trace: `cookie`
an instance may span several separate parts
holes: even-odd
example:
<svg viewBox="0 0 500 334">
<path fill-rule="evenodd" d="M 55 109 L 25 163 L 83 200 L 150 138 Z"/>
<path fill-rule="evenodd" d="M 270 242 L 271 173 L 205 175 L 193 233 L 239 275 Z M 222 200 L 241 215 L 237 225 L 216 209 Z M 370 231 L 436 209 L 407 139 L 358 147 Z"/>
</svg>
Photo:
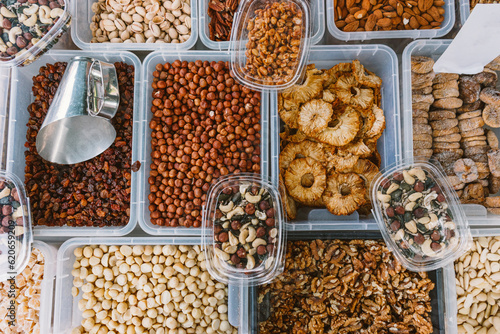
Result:
<svg viewBox="0 0 500 334">
<path fill-rule="evenodd" d="M 414 140 L 413 143 L 413 148 L 416 149 L 428 149 L 432 148 L 432 141 L 418 141 Z"/>
<path fill-rule="evenodd" d="M 417 103 L 412 103 L 412 110 L 422 110 L 428 112 L 430 108 L 431 104 L 429 103 L 423 102 L 419 102 Z"/>
<path fill-rule="evenodd" d="M 433 152 L 433 150 L 431 149 L 414 149 L 413 152 L 415 157 L 424 157 L 428 158 L 432 156 Z"/>
<path fill-rule="evenodd" d="M 485 124 L 483 118 L 481 117 L 473 117 L 475 118 L 465 119 L 457 122 L 461 132 L 464 132 L 473 130 L 481 127 Z"/>
<path fill-rule="evenodd" d="M 461 132 L 461 134 L 462 138 L 466 138 L 471 137 L 480 136 L 484 135 L 485 131 L 484 128 L 480 127 L 475 129 L 474 129 L 470 131 L 465 131 Z"/>
<path fill-rule="evenodd" d="M 459 142 L 461 139 L 461 135 L 458 133 L 455 133 L 447 135 L 444 136 L 434 137 L 434 141 L 437 142 Z"/>
<path fill-rule="evenodd" d="M 450 97 L 446 98 L 440 99 L 434 101 L 432 105 L 436 108 L 443 109 L 454 109 L 458 108 L 462 106 L 463 102 L 461 99 L 454 97 Z"/>
<path fill-rule="evenodd" d="M 490 148 L 494 150 L 499 149 L 499 142 L 498 138 L 495 133 L 491 130 L 487 130 L 486 132 L 486 136 L 488 144 L 490 147 Z"/>
<path fill-rule="evenodd" d="M 481 100 L 479 100 L 475 102 L 470 104 L 463 104 L 461 107 L 457 108 L 457 113 L 461 113 L 471 111 L 482 109 L 484 104 L 483 103 Z"/>
<path fill-rule="evenodd" d="M 420 89 L 414 89 L 412 90 L 412 94 L 420 94 L 424 95 L 427 94 L 431 94 L 433 92 L 433 88 L 432 86 L 428 86 Z"/>
<path fill-rule="evenodd" d="M 441 83 L 437 83 L 432 86 L 434 90 L 446 89 L 448 88 L 457 89 L 458 91 L 459 87 L 458 82 L 457 80 L 451 80 Z"/>
<path fill-rule="evenodd" d="M 452 119 L 456 118 L 456 114 L 453 109 L 449 110 L 445 109 L 441 109 L 439 110 L 435 110 L 431 111 L 428 113 L 429 117 L 429 121 L 440 120 L 448 119 Z"/>
<path fill-rule="evenodd" d="M 456 133 L 459 133 L 459 128 L 457 127 L 452 127 L 452 128 L 441 130 L 433 130 L 432 133 L 433 137 L 437 137 L 444 136 Z"/>
<path fill-rule="evenodd" d="M 415 117 L 429 118 L 429 113 L 426 111 L 418 109 L 414 109 L 413 111 L 412 109 L 412 117 L 417 118 Z"/>
<path fill-rule="evenodd" d="M 433 130 L 443 130 L 455 127 L 459 124 L 459 121 L 455 118 L 451 119 L 448 119 L 433 121 L 429 123 L 431 126 Z"/>
<path fill-rule="evenodd" d="M 412 103 L 427 103 L 431 104 L 434 102 L 434 98 L 432 94 L 421 95 L 417 94 L 412 94 Z"/>
<path fill-rule="evenodd" d="M 433 90 L 432 94 L 435 99 L 441 99 L 451 97 L 459 97 L 460 94 L 458 89 L 452 88 L 445 88 L 441 89 Z"/>
<path fill-rule="evenodd" d="M 466 141 L 462 142 L 463 147 L 465 148 L 479 146 L 487 146 L 487 142 L 485 141 L 479 140 L 475 140 L 477 141 Z"/>
<path fill-rule="evenodd" d="M 469 147 L 464 149 L 464 154 L 466 157 L 470 157 L 475 155 L 478 154 L 485 154 L 489 151 L 489 147 L 487 146 L 476 146 L 472 147 Z M 491 165 L 490 168 L 491 170 Z M 499 170 L 500 172 L 500 167 Z"/>
<path fill-rule="evenodd" d="M 413 117 L 413 124 L 428 124 L 428 118 L 418 117 Z"/>
<path fill-rule="evenodd" d="M 411 71 L 418 74 L 423 74 L 431 72 L 433 68 L 434 62 L 435 61 L 431 58 L 423 56 L 412 56 L 411 59 Z"/>
<path fill-rule="evenodd" d="M 431 143 L 433 139 L 432 135 L 426 134 L 414 134 L 413 136 L 413 140 L 416 141 L 431 141 Z"/>
<path fill-rule="evenodd" d="M 434 84 L 438 83 L 442 83 L 453 80 L 457 80 L 459 79 L 459 75 L 454 73 L 438 73 L 434 76 L 433 81 Z"/>
<path fill-rule="evenodd" d="M 419 89 L 427 86 L 431 86 L 436 75 L 433 71 L 424 74 L 420 74 L 413 72 L 411 74 L 411 79 L 412 89 Z"/>
<path fill-rule="evenodd" d="M 466 137 L 462 138 L 462 142 L 473 141 L 483 141 L 487 139 L 486 136 L 474 136 L 470 137 Z"/>
<path fill-rule="evenodd" d="M 458 142 L 434 142 L 433 144 L 433 148 L 436 149 L 456 149 L 460 148 L 460 143 Z"/>
<path fill-rule="evenodd" d="M 479 97 L 485 104 L 489 104 L 500 105 L 500 91 L 492 87 L 487 87 L 483 89 L 482 89 Z"/>
<path fill-rule="evenodd" d="M 474 80 L 472 76 L 461 76 L 459 83 L 459 87 L 460 97 L 463 101 L 463 103 L 473 103 L 479 99 L 479 95 L 481 91 L 481 86 Z"/>
<path fill-rule="evenodd" d="M 500 127 L 500 103 L 499 105 L 487 104 L 483 111 L 482 117 L 483 119 L 485 124 L 494 128 L 496 128 Z"/>
<path fill-rule="evenodd" d="M 477 110 L 475 111 L 465 112 L 461 114 L 460 113 L 457 117 L 458 120 L 468 119 L 471 118 L 478 117 L 482 116 L 482 110 Z"/>
<path fill-rule="evenodd" d="M 484 71 L 474 75 L 473 77 L 476 82 L 481 85 L 485 87 L 495 87 L 497 83 L 498 79 L 498 76 L 496 72 L 488 69 L 489 68 L 485 68 Z"/>
<path fill-rule="evenodd" d="M 416 124 L 414 125 L 413 126 L 413 133 L 416 134 L 430 134 L 432 133 L 432 129 L 430 125 L 426 124 Z"/>
</svg>

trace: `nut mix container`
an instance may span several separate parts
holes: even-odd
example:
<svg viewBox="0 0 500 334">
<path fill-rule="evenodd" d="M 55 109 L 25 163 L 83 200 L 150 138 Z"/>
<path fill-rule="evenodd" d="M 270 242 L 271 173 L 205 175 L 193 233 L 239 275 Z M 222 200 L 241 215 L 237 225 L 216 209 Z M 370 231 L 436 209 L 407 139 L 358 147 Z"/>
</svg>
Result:
<svg viewBox="0 0 500 334">
<path fill-rule="evenodd" d="M 26 3 L 26 1 L 9 1 L 10 5 L 3 4 L 2 11 L 4 33 L 8 33 L 8 41 L 13 44 L 8 49 L 5 41 L 1 42 L 5 50 L 0 46 L 3 55 L 0 58 L 0 67 L 9 67 L 22 66 L 30 64 L 56 44 L 61 36 L 66 32 L 70 25 L 71 21 L 71 15 L 69 9 L 69 5 L 63 0 L 50 1 L 51 8 L 46 0 L 45 5 L 38 4 L 38 1 Z M 22 20 L 22 24 L 18 23 Z"/>
<path fill-rule="evenodd" d="M 202 242 L 210 274 L 220 282 L 236 284 L 244 286 L 260 285 L 272 281 L 283 269 L 283 258 L 286 238 L 285 231 L 285 217 L 283 211 L 280 193 L 272 184 L 260 178 L 250 174 L 241 174 L 220 178 L 210 189 L 208 195 L 209 199 L 204 210 Z"/>
<path fill-rule="evenodd" d="M 91 41 L 93 37 L 91 26 L 94 14 L 92 10 L 92 5 L 102 1 L 95 0 L 91 1 L 72 1 L 72 12 L 76 13 L 74 20 L 73 28 L 71 32 L 72 39 L 77 46 L 84 50 L 101 51 L 116 50 L 147 51 L 160 49 L 173 50 L 186 50 L 192 48 L 196 43 L 198 39 L 198 11 L 197 7 L 199 1 L 190 1 L 190 5 L 191 31 L 190 36 L 185 42 L 179 43 L 117 43 L 113 42 L 93 43 Z M 131 17 L 129 23 L 122 20 L 117 25 L 123 24 L 126 28 L 128 24 L 132 25 L 135 21 L 133 18 L 135 14 L 139 15 L 131 1 L 124 1 L 124 5 L 132 5 L 130 10 L 134 12 L 127 16 Z M 123 8 L 120 1 L 113 1 L 114 5 L 121 10 Z M 141 7 L 145 18 L 147 12 L 153 13 L 153 9 L 146 9 Z M 116 24 L 112 23 L 112 30 L 117 29 Z M 143 22 L 143 18 L 139 18 L 137 22 Z M 143 31 L 142 27 L 137 31 Z M 132 36 L 133 32 L 129 34 Z"/>
<path fill-rule="evenodd" d="M 202 0 L 199 4 L 200 39 L 204 45 L 210 49 L 217 50 L 227 50 L 230 45 L 229 41 L 221 42 L 210 40 L 209 26 L 211 19 L 207 13 L 208 9 L 208 5 L 211 0 Z M 316 45 L 321 41 L 325 32 L 325 6 L 324 1 L 320 0 L 310 0 L 312 32 L 311 30 L 311 45 Z"/>
<path fill-rule="evenodd" d="M 33 96 L 23 93 L 32 86 L 32 78 L 38 74 L 39 68 L 47 63 L 66 62 L 76 56 L 86 56 L 109 62 L 123 62 L 129 65 L 134 65 L 135 80 L 134 91 L 132 149 L 132 161 L 138 160 L 138 143 L 141 137 L 139 117 L 140 95 L 140 60 L 133 54 L 125 51 L 113 52 L 101 52 L 58 50 L 51 50 L 38 59 L 32 66 L 13 69 L 10 89 L 11 95 L 10 103 L 9 136 L 7 152 L 7 169 L 24 181 L 26 163 L 25 162 L 25 147 L 27 124 L 30 116 L 27 107 L 35 100 Z M 130 218 L 126 226 L 111 226 L 99 228 L 95 227 L 47 226 L 33 226 L 34 235 L 40 237 L 61 237 L 91 235 L 111 235 L 115 236 L 128 234 L 136 226 L 136 212 L 137 194 L 136 173 L 131 171 Z"/>
<path fill-rule="evenodd" d="M 448 47 L 452 40 L 423 40 L 411 42 L 405 49 L 402 56 L 402 130 L 406 135 L 402 138 L 403 158 L 406 159 L 413 157 L 413 132 L 412 105 L 411 56 L 424 56 L 432 58 L 435 62 L 441 56 Z M 475 228 L 497 226 L 500 221 L 499 217 L 487 211 L 485 206 L 477 204 L 460 204 L 466 215 L 470 226 Z M 494 132 L 498 138 L 500 132 L 498 128 L 489 129 Z"/>
<path fill-rule="evenodd" d="M 28 263 L 31 252 L 31 248 L 33 240 L 29 200 L 26 196 L 23 184 L 17 176 L 7 171 L 0 171 L 0 204 L 2 207 L 0 214 L 1 219 L 0 232 L 0 283 L 15 275 L 21 273 Z"/>
<path fill-rule="evenodd" d="M 433 38 L 445 36 L 453 27 L 455 22 L 455 2 L 453 1 L 446 0 L 443 7 L 444 9 L 444 19 L 441 23 L 438 29 L 419 29 L 399 30 L 377 31 L 360 31 L 346 32 L 339 29 L 335 23 L 335 8 L 336 1 L 332 0 L 326 0 L 326 11 L 328 31 L 329 31 L 331 35 L 340 40 L 346 41 L 357 40 L 385 39 L 394 38 L 410 38 L 414 39 L 421 38 Z M 381 4 L 383 2 L 376 2 Z"/>
<path fill-rule="evenodd" d="M 192 62 L 197 60 L 208 61 L 229 61 L 230 57 L 229 53 L 210 51 L 195 51 L 171 53 L 157 51 L 152 53 L 146 57 L 143 63 L 143 89 L 142 96 L 144 97 L 143 101 L 144 115 L 145 119 L 142 120 L 145 133 L 144 141 L 141 145 L 142 149 L 141 160 L 142 165 L 139 186 L 141 187 L 139 191 L 140 197 L 139 224 L 144 231 L 151 235 L 201 235 L 201 228 L 179 226 L 175 227 L 163 226 L 159 226 L 152 223 L 150 216 L 148 196 L 150 192 L 148 180 L 150 174 L 152 161 L 151 130 L 149 126 L 154 114 L 150 111 L 153 99 L 152 95 L 153 91 L 151 84 L 153 81 L 153 73 L 157 64 L 171 63 L 176 60 Z M 261 99 L 260 122 L 261 128 L 260 133 L 261 137 L 260 146 L 261 151 L 260 160 L 260 176 L 265 180 L 268 176 L 269 163 L 268 158 L 269 150 L 267 144 L 269 140 L 269 123 L 268 119 L 269 115 L 266 109 L 269 102 L 269 94 L 266 92 L 261 92 Z"/>
<path fill-rule="evenodd" d="M 235 16 L 231 37 L 231 69 L 236 79 L 243 84 L 257 90 L 280 90 L 291 86 L 298 81 L 303 74 L 303 70 L 307 62 L 311 40 L 311 17 L 309 4 L 303 0 L 295 0 L 289 1 L 275 0 L 269 1 L 260 0 L 256 1 L 242 1 Z M 279 21 L 281 12 L 288 11 L 291 25 L 294 27 L 295 31 L 282 32 L 284 23 Z M 268 51 L 271 46 L 265 46 L 259 43 L 274 43 L 272 46 L 274 51 L 270 53 Z M 274 13 L 274 20 L 267 17 L 270 13 Z M 269 37 L 263 42 L 261 41 L 262 36 Z M 282 62 L 282 71 L 280 67 L 274 65 Z M 286 35 L 280 37 L 280 33 Z M 273 34 L 277 34 L 276 39 Z M 286 43 L 282 42 L 286 39 Z"/>
<path fill-rule="evenodd" d="M 413 271 L 427 271 L 440 268 L 457 259 L 469 247 L 471 239 L 470 232 L 467 221 L 455 193 L 446 179 L 442 170 L 434 164 L 425 162 L 404 160 L 401 164 L 387 168 L 372 184 L 371 195 L 373 206 L 373 211 L 385 241 L 388 247 L 405 267 Z"/>
<path fill-rule="evenodd" d="M 59 249 L 57 256 L 57 274 L 54 301 L 54 329 L 53 333 L 62 334 L 70 333 L 72 329 L 79 326 L 83 318 L 82 313 L 79 309 L 79 302 L 82 298 L 83 293 L 81 292 L 75 297 L 72 296 L 73 280 L 72 270 L 76 257 L 74 253 L 75 249 L 89 245 L 125 246 L 153 246 L 157 245 L 166 246 L 193 246 L 202 244 L 200 238 L 186 237 L 180 237 L 176 236 L 175 238 L 146 238 L 142 237 L 132 238 L 76 238 L 66 241 Z M 238 289 L 228 286 L 227 306 L 228 320 L 230 324 L 236 324 L 238 320 Z M 169 315 L 165 315 L 166 320 Z"/>
<path fill-rule="evenodd" d="M 248 287 L 242 294 L 243 298 L 240 297 L 240 323 L 239 333 L 270 333 L 265 323 L 271 321 L 273 313 L 298 312 L 297 307 L 290 309 L 288 304 L 285 308 L 276 309 L 277 299 L 272 300 L 272 291 L 268 293 L 267 286 Z M 290 231 L 287 238 L 288 243 L 298 242 L 311 243 L 315 240 L 321 240 L 325 242 L 332 240 L 338 240 L 344 242 L 355 239 L 381 241 L 381 235 L 376 226 L 371 224 L 357 231 L 348 230 L 344 228 L 327 231 L 315 228 L 309 231 Z M 428 315 L 432 327 L 425 332 L 440 333 L 445 333 L 445 316 L 444 312 L 445 304 L 445 292 L 443 288 L 443 270 L 439 269 L 425 273 L 435 286 L 429 293 L 431 310 Z M 327 323 L 324 328 L 326 333 L 328 321 L 320 320 L 331 316 L 322 313 L 327 313 L 321 309 L 325 303 L 322 297 L 329 287 L 317 290 L 313 297 L 307 298 L 302 299 L 302 312 L 308 310 L 309 315 L 301 317 L 301 321 L 297 320 L 297 325 L 307 328 L 314 323 L 313 318 L 319 317 L 318 323 Z M 305 282 L 304 289 L 309 287 L 307 281 L 315 278 L 302 273 L 295 278 L 290 277 L 290 270 L 287 278 L 281 277 L 286 274 L 281 274 L 278 278 L 282 283 L 284 290 L 286 285 L 299 285 Z M 291 267 L 288 261 L 308 261 L 301 257 L 304 253 L 297 255 L 297 249 L 293 249 L 293 257 L 287 254 L 285 268 Z M 297 289 L 291 288 L 295 292 L 288 293 L 286 297 L 281 297 L 285 301 L 293 301 L 297 296 Z M 326 300 L 337 300 L 339 304 L 343 303 L 342 296 L 333 295 Z M 317 251 L 322 255 L 319 260 L 326 256 L 326 250 Z M 325 286 L 319 280 L 316 284 Z M 369 309 L 363 303 L 363 310 Z M 371 278 L 370 283 L 377 284 Z M 313 258 L 312 251 L 308 255 Z M 342 327 L 342 321 L 337 323 Z M 346 270 L 345 266 L 339 270 Z M 288 247 L 287 252 L 292 252 Z"/>
</svg>

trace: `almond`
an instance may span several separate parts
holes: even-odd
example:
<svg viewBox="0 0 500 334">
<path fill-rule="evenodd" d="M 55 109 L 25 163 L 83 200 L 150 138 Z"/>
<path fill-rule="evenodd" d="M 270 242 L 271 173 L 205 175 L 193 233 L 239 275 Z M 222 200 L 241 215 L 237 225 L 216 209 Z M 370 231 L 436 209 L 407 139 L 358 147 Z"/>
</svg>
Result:
<svg viewBox="0 0 500 334">
<path fill-rule="evenodd" d="M 417 29 L 421 26 L 420 25 L 416 19 L 415 16 L 414 16 L 410 18 L 409 24 L 412 29 Z"/>
<path fill-rule="evenodd" d="M 345 0 L 337 0 L 337 3 L 336 7 L 339 8 L 344 8 L 345 6 Z"/>
<path fill-rule="evenodd" d="M 383 15 L 381 10 L 378 9 L 373 12 L 373 13 L 377 19 L 378 21 L 378 19 L 382 19 L 383 17 Z"/>
<path fill-rule="evenodd" d="M 418 5 L 419 4 L 415 1 L 411 0 L 407 0 L 406 2 L 408 7 L 417 7 Z"/>
<path fill-rule="evenodd" d="M 401 17 L 395 17 L 391 19 L 391 22 L 393 26 L 395 26 L 399 25 L 402 21 Z"/>
<path fill-rule="evenodd" d="M 343 30 L 345 32 L 352 32 L 357 30 L 359 26 L 359 21 L 353 21 L 345 26 Z"/>
<path fill-rule="evenodd" d="M 418 22 L 421 26 L 425 26 L 429 24 L 429 22 L 421 16 L 417 15 L 416 18 Z"/>
<path fill-rule="evenodd" d="M 432 22 L 433 20 L 432 16 L 431 16 L 427 13 L 423 13 L 421 16 L 429 22 Z"/>
<path fill-rule="evenodd" d="M 348 24 L 357 20 L 356 19 L 354 16 L 355 15 L 350 14 L 346 17 L 345 22 Z"/>
<path fill-rule="evenodd" d="M 433 6 L 433 0 L 418 0 L 418 8 L 421 12 L 425 12 L 430 8 Z"/>
<path fill-rule="evenodd" d="M 378 1 L 376 0 L 370 0 L 370 4 L 373 6 L 376 6 L 378 3 Z"/>
<path fill-rule="evenodd" d="M 390 18 L 384 18 L 377 20 L 377 26 L 379 26 L 383 28 L 390 27 L 392 23 Z"/>
<path fill-rule="evenodd" d="M 433 6 L 427 10 L 427 13 L 432 16 L 433 19 L 437 21 L 440 16 L 440 14 L 438 12 L 436 7 Z"/>
<path fill-rule="evenodd" d="M 398 16 L 402 16 L 403 12 L 404 12 L 403 7 L 401 4 L 401 3 L 398 2 L 396 10 L 398 15 Z"/>
<path fill-rule="evenodd" d="M 434 0 L 434 1 L 433 5 L 437 7 L 443 7 L 445 5 L 445 1 L 441 0 Z"/>
<path fill-rule="evenodd" d="M 441 22 L 438 22 L 437 21 L 429 23 L 431 24 L 431 26 L 435 27 L 439 27 L 441 24 Z"/>
<path fill-rule="evenodd" d="M 404 8 L 404 12 L 408 13 L 410 16 L 414 16 L 415 14 L 412 9 L 408 8 Z"/>
<path fill-rule="evenodd" d="M 392 8 L 393 6 L 393 9 L 396 9 L 397 4 L 397 0 L 389 0 L 389 4 Z"/>
<path fill-rule="evenodd" d="M 386 11 L 396 11 L 394 10 L 396 9 L 391 6 L 387 5 L 382 8 Z"/>
<path fill-rule="evenodd" d="M 341 29 L 346 26 L 346 22 L 343 20 L 337 20 L 335 23 L 337 27 L 337 28 Z"/>
<path fill-rule="evenodd" d="M 349 9 L 355 5 L 355 0 L 346 0 L 346 8 Z"/>
<path fill-rule="evenodd" d="M 372 5 L 371 5 L 369 0 L 362 0 L 361 8 L 367 11 L 367 12 L 371 10 Z"/>
<path fill-rule="evenodd" d="M 354 15 L 354 14 L 360 10 L 362 8 L 358 7 L 352 7 L 349 9 L 349 13 Z"/>
<path fill-rule="evenodd" d="M 397 17 L 398 16 L 396 12 L 385 12 L 383 13 L 384 17 L 393 18 Z"/>
<path fill-rule="evenodd" d="M 367 19 L 365 26 L 365 30 L 368 31 L 373 31 L 377 22 L 377 18 L 374 14 L 370 14 Z"/>
<path fill-rule="evenodd" d="M 341 19 L 342 17 L 342 9 L 338 7 L 337 6 L 336 15 L 338 19 Z"/>
<path fill-rule="evenodd" d="M 354 17 L 357 19 L 362 19 L 367 14 L 367 10 L 363 9 L 362 9 L 358 11 L 354 14 Z"/>
</svg>

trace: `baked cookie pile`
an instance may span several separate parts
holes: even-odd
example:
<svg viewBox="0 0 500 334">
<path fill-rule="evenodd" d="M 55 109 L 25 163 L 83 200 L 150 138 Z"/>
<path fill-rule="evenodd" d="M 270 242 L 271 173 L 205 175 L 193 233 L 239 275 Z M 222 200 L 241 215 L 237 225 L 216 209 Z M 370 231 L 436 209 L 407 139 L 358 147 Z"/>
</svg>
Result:
<svg viewBox="0 0 500 334">
<path fill-rule="evenodd" d="M 462 203 L 485 204 L 490 207 L 493 202 L 490 198 L 486 203 L 486 198 L 500 190 L 500 154 L 498 138 L 490 128 L 500 128 L 500 92 L 496 87 L 498 80 L 496 70 L 500 69 L 500 57 L 486 67 L 482 72 L 475 75 L 461 75 L 450 73 L 434 73 L 432 69 L 434 64 L 433 59 L 422 56 L 415 56 L 411 58 L 412 74 L 412 95 L 413 139 L 414 155 L 425 158 L 432 158 L 440 162 L 444 169 L 449 181 L 456 191 Z M 489 211 L 500 211 L 500 200 L 498 200 L 498 210 Z"/>
</svg>

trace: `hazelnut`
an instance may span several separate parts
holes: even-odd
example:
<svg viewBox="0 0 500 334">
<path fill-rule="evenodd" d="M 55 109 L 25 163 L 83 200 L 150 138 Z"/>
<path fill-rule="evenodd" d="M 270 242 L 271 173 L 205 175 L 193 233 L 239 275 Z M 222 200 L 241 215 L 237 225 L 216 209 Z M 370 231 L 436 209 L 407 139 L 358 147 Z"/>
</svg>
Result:
<svg viewBox="0 0 500 334">
<path fill-rule="evenodd" d="M 256 236 L 257 238 L 261 238 L 266 235 L 266 229 L 263 227 L 259 227 L 256 232 Z"/>
<path fill-rule="evenodd" d="M 273 218 L 267 218 L 265 222 L 267 226 L 271 227 L 275 225 L 275 219 Z"/>
<path fill-rule="evenodd" d="M 232 190 L 231 187 L 227 187 L 223 189 L 222 192 L 223 194 L 230 195 L 232 194 Z"/>
<path fill-rule="evenodd" d="M 424 243 L 425 239 L 423 235 L 420 233 L 418 233 L 414 238 L 414 242 L 420 245 Z"/>
<path fill-rule="evenodd" d="M 422 192 L 425 188 L 424 184 L 420 181 L 417 181 L 414 186 L 414 190 L 417 192 Z"/>
<path fill-rule="evenodd" d="M 7 216 L 3 217 L 3 218 L 1 222 L 1 225 L 7 227 L 9 226 L 9 221 L 12 219 L 11 216 Z"/>
<path fill-rule="evenodd" d="M 439 193 L 437 197 L 437 200 L 440 202 L 444 202 L 446 200 L 444 195 L 441 193 Z"/>
<path fill-rule="evenodd" d="M 21 226 L 24 224 L 24 221 L 22 217 L 18 217 L 16 220 L 16 225 Z"/>
<path fill-rule="evenodd" d="M 264 211 L 270 208 L 270 206 L 268 202 L 266 201 L 261 201 L 259 204 L 259 206 L 260 210 Z"/>
<path fill-rule="evenodd" d="M 244 248 L 241 247 L 237 250 L 236 255 L 240 258 L 245 258 L 247 253 Z"/>
<path fill-rule="evenodd" d="M 14 188 L 13 190 L 12 188 L 11 195 L 13 197 L 14 201 L 20 202 L 18 201 L 20 201 L 19 194 L 17 190 L 17 188 Z"/>
<path fill-rule="evenodd" d="M 242 226 L 240 222 L 236 220 L 234 221 L 232 221 L 231 224 L 231 228 L 234 230 L 239 230 L 241 227 Z"/>
<path fill-rule="evenodd" d="M 233 254 L 230 259 L 234 264 L 236 264 L 240 263 L 241 260 L 240 259 L 236 254 Z"/>
<path fill-rule="evenodd" d="M 390 187 L 391 183 L 388 179 L 384 178 L 381 182 L 380 184 L 383 189 L 388 189 Z"/>
<path fill-rule="evenodd" d="M 395 214 L 394 209 L 393 207 L 389 207 L 386 209 L 386 213 L 389 218 L 395 217 L 394 216 Z"/>
<path fill-rule="evenodd" d="M 426 211 L 424 208 L 419 207 L 417 208 L 413 211 L 413 213 L 416 219 L 417 218 L 421 218 L 425 215 Z"/>
<path fill-rule="evenodd" d="M 405 210 L 403 206 L 397 206 L 395 209 L 396 214 L 403 215 L 405 212 Z"/>
<path fill-rule="evenodd" d="M 273 217 L 275 216 L 275 212 L 274 208 L 271 208 L 266 211 L 266 216 L 269 217 Z"/>
<path fill-rule="evenodd" d="M 434 251 L 439 251 L 441 248 L 441 244 L 436 242 L 432 242 L 430 247 L 432 247 L 430 248 Z"/>
<path fill-rule="evenodd" d="M 8 215 L 12 214 L 13 211 L 12 206 L 8 205 L 4 205 L 2 208 L 2 213 L 4 216 L 8 216 Z"/>
<path fill-rule="evenodd" d="M 255 205 L 251 203 L 248 203 L 245 207 L 245 213 L 249 215 L 253 215 L 255 213 L 256 209 L 255 210 Z"/>
<path fill-rule="evenodd" d="M 393 179 L 397 181 L 402 181 L 404 178 L 403 174 L 400 172 L 397 172 L 393 173 Z"/>
<path fill-rule="evenodd" d="M 259 255 L 263 255 L 267 253 L 267 251 L 266 246 L 262 245 L 261 245 L 257 247 L 257 254 Z"/>
<path fill-rule="evenodd" d="M 216 234 L 216 235 L 220 233 L 221 231 L 222 233 L 222 227 L 219 225 L 215 225 L 214 228 L 214 234 Z"/>
<path fill-rule="evenodd" d="M 440 233 L 436 230 L 434 230 L 431 235 L 431 239 L 435 241 L 439 241 L 441 237 Z"/>
<path fill-rule="evenodd" d="M 228 234 L 227 232 L 223 232 L 219 234 L 218 237 L 219 240 L 218 241 L 223 243 L 228 241 Z"/>
<path fill-rule="evenodd" d="M 272 244 L 268 244 L 266 247 L 268 253 L 272 253 L 274 249 L 274 245 Z"/>
<path fill-rule="evenodd" d="M 394 220 L 391 224 L 390 226 L 392 231 L 398 231 L 400 229 L 401 225 L 400 221 L 398 220 Z"/>
</svg>

